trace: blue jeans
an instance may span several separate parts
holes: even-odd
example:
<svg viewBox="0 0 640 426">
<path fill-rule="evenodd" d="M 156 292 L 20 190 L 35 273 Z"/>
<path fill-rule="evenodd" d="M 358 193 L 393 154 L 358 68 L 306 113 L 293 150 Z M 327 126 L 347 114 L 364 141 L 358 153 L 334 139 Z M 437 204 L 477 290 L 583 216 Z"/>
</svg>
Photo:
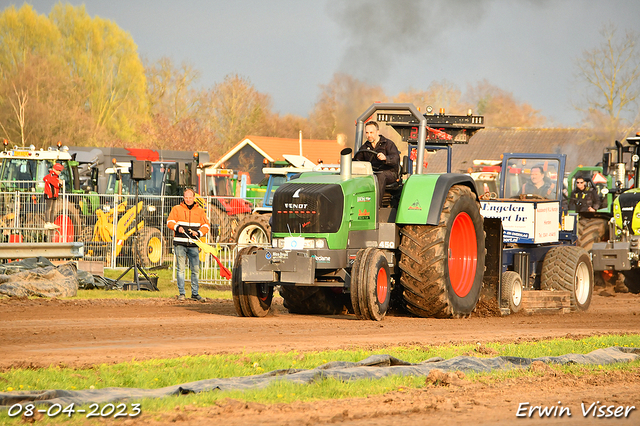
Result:
<svg viewBox="0 0 640 426">
<path fill-rule="evenodd" d="M 199 256 L 199 251 L 198 247 L 187 247 L 180 245 L 174 245 L 174 252 L 176 257 L 177 281 L 178 290 L 180 295 L 185 295 L 185 270 L 187 257 L 189 260 L 189 265 L 191 272 L 191 289 L 192 295 L 198 295 L 199 286 L 198 281 L 198 276 L 200 263 Z"/>
</svg>

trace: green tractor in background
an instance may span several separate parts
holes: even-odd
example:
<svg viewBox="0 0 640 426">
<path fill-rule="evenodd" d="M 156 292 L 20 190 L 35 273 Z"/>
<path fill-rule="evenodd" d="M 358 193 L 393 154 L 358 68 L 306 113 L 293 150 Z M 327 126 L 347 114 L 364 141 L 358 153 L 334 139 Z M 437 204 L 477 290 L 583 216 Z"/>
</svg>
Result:
<svg viewBox="0 0 640 426">
<path fill-rule="evenodd" d="M 425 174 L 424 158 L 427 149 L 451 149 L 451 144 L 468 143 L 470 136 L 483 127 L 483 117 L 470 115 L 421 114 L 413 104 L 372 104 L 357 120 L 355 151 L 362 150 L 364 125 L 377 112 L 376 121 L 390 125 L 409 145 L 409 157 L 405 156 L 398 182 L 379 189 L 370 162 L 352 162 L 352 149 L 342 150 L 340 170 L 306 172 L 279 187 L 273 199 L 271 248 L 249 246 L 239 250 L 233 270 L 232 289 L 235 309 L 239 316 L 264 317 L 270 310 L 274 289 L 277 284 L 285 306 L 291 313 L 314 314 L 338 314 L 349 308 L 360 319 L 381 320 L 389 308 L 392 297 L 407 310 L 421 317 L 457 317 L 469 315 L 475 309 L 482 288 L 485 259 L 485 236 L 474 181 L 470 176 L 461 174 Z"/>
<path fill-rule="evenodd" d="M 616 275 L 620 272 L 624 277 L 624 283 L 629 292 L 640 293 L 640 191 L 637 187 L 637 180 L 640 173 L 640 133 L 635 136 L 627 138 L 628 146 L 623 146 L 620 142 L 616 141 L 617 160 L 613 162 L 611 150 L 604 153 L 603 160 L 603 174 L 608 175 L 610 170 L 614 178 L 614 195 L 618 195 L 612 203 L 611 218 L 608 222 L 608 238 L 603 238 L 603 242 L 594 243 L 591 251 L 594 269 L 597 277 L 601 275 Z M 623 156 L 626 152 L 631 154 L 631 169 L 629 174 Z"/>
<path fill-rule="evenodd" d="M 596 193 L 600 202 L 600 207 L 594 212 L 579 212 L 569 209 L 569 213 L 579 213 L 578 230 L 578 245 L 589 251 L 595 242 L 605 241 L 608 237 L 608 223 L 613 215 L 613 200 L 616 193 L 616 188 L 614 178 L 609 174 L 604 174 L 602 166 L 579 166 L 570 173 L 567 178 L 568 198 L 570 201 L 572 195 L 576 190 L 575 180 L 580 177 L 587 181 L 588 188 L 592 188 Z"/>
</svg>

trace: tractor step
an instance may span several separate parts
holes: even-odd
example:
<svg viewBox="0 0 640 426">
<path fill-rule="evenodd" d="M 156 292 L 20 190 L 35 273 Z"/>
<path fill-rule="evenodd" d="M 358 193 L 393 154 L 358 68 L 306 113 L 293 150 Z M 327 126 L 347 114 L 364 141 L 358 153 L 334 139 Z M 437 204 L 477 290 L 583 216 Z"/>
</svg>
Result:
<svg viewBox="0 0 640 426">
<path fill-rule="evenodd" d="M 571 310 L 571 293 L 567 291 L 539 290 L 532 290 L 530 291 L 524 291 L 522 301 L 522 310 L 525 314 L 542 313 L 569 313 Z"/>
</svg>

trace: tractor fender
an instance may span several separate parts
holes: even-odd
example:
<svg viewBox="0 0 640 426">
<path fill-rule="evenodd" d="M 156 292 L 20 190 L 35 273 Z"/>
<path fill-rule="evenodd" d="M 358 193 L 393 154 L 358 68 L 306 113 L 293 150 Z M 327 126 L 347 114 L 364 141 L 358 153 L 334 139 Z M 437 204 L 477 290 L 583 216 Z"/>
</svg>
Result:
<svg viewBox="0 0 640 426">
<path fill-rule="evenodd" d="M 445 174 L 435 174 L 411 175 L 404 184 L 400 201 L 397 212 L 396 223 L 401 224 L 417 224 L 438 225 L 443 206 L 450 188 L 455 185 L 461 185 L 468 186 L 477 197 L 477 193 L 473 179 L 468 175 L 452 173 Z"/>
</svg>

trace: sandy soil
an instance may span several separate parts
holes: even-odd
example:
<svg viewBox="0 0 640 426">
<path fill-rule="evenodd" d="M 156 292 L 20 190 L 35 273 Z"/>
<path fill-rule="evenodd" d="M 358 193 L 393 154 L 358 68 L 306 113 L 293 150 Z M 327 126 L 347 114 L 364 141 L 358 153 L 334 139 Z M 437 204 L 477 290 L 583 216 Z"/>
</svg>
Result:
<svg viewBox="0 0 640 426">
<path fill-rule="evenodd" d="M 231 301 L 181 302 L 169 299 L 139 300 L 0 300 L 0 370 L 15 367 L 62 365 L 77 367 L 95 364 L 193 355 L 237 352 L 342 349 L 359 346 L 376 348 L 401 345 L 426 345 L 469 342 L 514 342 L 559 337 L 578 337 L 614 333 L 640 333 L 640 295 L 614 294 L 610 296 L 594 295 L 590 310 L 584 313 L 495 316 L 474 315 L 466 319 L 439 320 L 390 315 L 381 322 L 357 321 L 354 316 L 310 316 L 290 315 L 280 304 L 276 305 L 275 313 L 265 318 L 241 318 L 236 316 Z M 245 404 L 237 401 L 224 401 L 213 407 L 184 408 L 158 418 L 144 417 L 136 419 L 135 424 L 203 424 L 215 421 L 226 425 L 257 424 L 308 425 L 342 423 L 351 425 L 440 424 L 511 424 L 514 420 L 524 424 L 608 424 L 640 424 L 640 369 L 632 374 L 606 374 L 584 377 L 562 375 L 543 366 L 539 377 L 515 379 L 498 385 L 466 382 L 463 378 L 447 385 L 431 385 L 422 390 L 411 390 L 362 399 L 276 405 Z M 638 406 L 623 419 L 606 419 L 582 415 L 581 403 L 588 406 L 598 401 L 602 404 L 620 406 Z M 519 404 L 524 402 L 545 407 L 564 406 L 571 410 L 572 416 L 540 418 L 537 411 L 531 418 L 516 418 Z"/>
</svg>

